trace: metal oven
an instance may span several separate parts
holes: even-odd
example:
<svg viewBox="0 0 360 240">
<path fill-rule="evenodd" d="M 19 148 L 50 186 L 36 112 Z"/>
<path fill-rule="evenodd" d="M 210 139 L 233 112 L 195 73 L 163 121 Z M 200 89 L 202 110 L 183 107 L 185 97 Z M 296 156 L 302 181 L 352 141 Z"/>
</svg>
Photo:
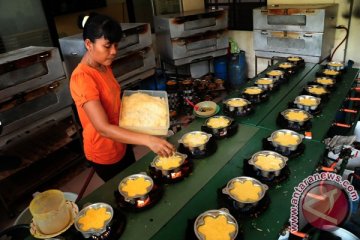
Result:
<svg viewBox="0 0 360 240">
<path fill-rule="evenodd" d="M 26 92 L 17 92 L 13 97 L 6 101 L 0 102 L 0 117 L 2 125 L 2 135 L 6 135 L 15 131 L 22 131 L 22 128 L 48 116 L 53 113 L 58 111 L 72 104 L 71 97 L 69 91 L 68 80 L 65 78 L 57 79 L 49 83 Z M 66 116 L 72 115 L 70 114 Z"/>
<path fill-rule="evenodd" d="M 276 52 L 283 53 L 287 53 L 295 55 L 306 55 L 311 56 L 324 57 L 323 55 L 329 54 L 332 46 L 333 45 L 327 42 L 331 40 L 329 38 L 325 39 L 324 37 L 324 33 L 314 33 L 292 32 L 277 31 L 263 30 L 253 30 L 254 38 L 254 44 L 256 47 L 256 51 Z"/>
<path fill-rule="evenodd" d="M 209 31 L 215 31 L 224 29 L 228 27 L 227 18 L 227 11 L 223 10 L 210 10 L 206 11 L 193 11 L 185 12 L 178 14 L 172 14 L 156 16 L 154 18 L 155 32 L 158 34 L 166 34 L 170 38 L 179 38 L 188 37 L 196 34 L 203 33 Z"/>
<path fill-rule="evenodd" d="M 65 77 L 64 71 L 62 67 L 62 64 L 58 49 L 51 47 L 37 47 L 32 46 L 24 48 L 5 53 L 0 55 L 0 101 L 2 102 L 12 98 L 15 94 L 26 92 L 49 83 L 55 79 L 57 79 Z"/>
<path fill-rule="evenodd" d="M 147 70 L 138 74 L 133 76 L 126 79 L 121 82 L 121 89 L 123 90 L 135 88 L 136 89 L 139 85 L 140 80 L 143 80 L 152 76 L 155 74 L 155 68 L 154 68 Z"/>
<path fill-rule="evenodd" d="M 305 61 L 317 63 L 322 59 L 329 55 L 334 44 L 337 15 L 338 6 L 334 4 L 330 5 L 320 4 L 315 5 L 275 5 L 259 8 L 253 10 L 254 30 L 254 47 L 256 56 L 270 58 L 274 56 L 285 57 L 291 55 L 297 55 L 303 57 Z"/>
<path fill-rule="evenodd" d="M 0 55 L 0 82 L 1 86 L 0 95 L 0 117 L 2 132 L 1 130 L 2 141 L 9 134 L 16 131 L 18 134 L 25 127 L 43 118 L 68 106 L 72 103 L 68 85 L 68 80 L 66 79 L 59 53 L 57 48 L 37 47 L 29 47 L 10 52 Z"/>
<path fill-rule="evenodd" d="M 126 54 L 129 52 L 144 48 L 152 45 L 151 29 L 149 24 L 145 23 L 121 23 L 121 25 L 123 32 L 123 37 L 119 44 L 119 53 L 122 55 Z"/>
<path fill-rule="evenodd" d="M 69 166 L 77 162 L 83 155 L 79 139 L 75 137 L 76 129 L 73 117 L 72 104 L 68 83 L 58 49 L 53 47 L 28 47 L 0 55 L 0 190 L 0 203 L 10 214 L 13 203 L 24 195 L 35 191 L 37 187 Z M 67 155 L 57 156 L 60 152 Z"/>
<path fill-rule="evenodd" d="M 178 66 L 195 62 L 205 60 L 224 55 L 227 53 L 228 42 L 227 29 L 228 24 L 227 19 L 228 14 L 226 10 L 208 10 L 204 11 L 195 11 L 185 12 L 178 14 L 172 14 L 156 16 L 154 18 L 154 22 L 157 41 L 157 49 L 160 54 L 162 61 L 173 65 Z"/>
<path fill-rule="evenodd" d="M 119 43 L 117 59 L 122 59 L 127 57 L 134 56 L 134 51 L 141 51 L 145 48 L 151 46 L 152 42 L 151 31 L 150 25 L 146 23 L 120 23 L 123 30 L 123 38 Z M 63 56 L 67 75 L 69 79 L 72 72 L 80 61 L 82 57 L 86 51 L 83 41 L 82 34 L 77 34 L 72 36 L 66 37 L 59 39 L 60 44 L 61 52 Z M 127 76 L 128 72 L 124 73 L 121 73 L 121 75 L 126 75 L 124 78 Z M 115 72 L 117 70 L 114 68 Z"/>
<path fill-rule="evenodd" d="M 318 5 L 278 5 L 259 8 L 253 10 L 254 25 L 254 29 L 285 31 L 306 32 L 323 32 L 329 28 L 335 27 L 337 14 L 337 5 L 316 4 Z"/>
<path fill-rule="evenodd" d="M 119 83 L 122 83 L 123 81 L 135 76 L 145 71 L 152 69 L 156 67 L 155 56 L 153 49 L 150 46 L 145 48 L 137 51 L 131 52 L 118 58 L 113 61 L 112 66 L 113 72 L 115 77 Z"/>
<path fill-rule="evenodd" d="M 182 38 L 175 38 L 171 39 L 164 35 L 158 35 L 157 39 L 158 45 L 157 49 L 161 55 L 167 58 L 172 59 L 178 59 L 185 58 L 191 56 L 205 53 L 227 48 L 228 44 L 227 30 L 220 30 L 218 31 L 210 31 L 203 33 L 197 34 L 190 37 Z"/>
</svg>

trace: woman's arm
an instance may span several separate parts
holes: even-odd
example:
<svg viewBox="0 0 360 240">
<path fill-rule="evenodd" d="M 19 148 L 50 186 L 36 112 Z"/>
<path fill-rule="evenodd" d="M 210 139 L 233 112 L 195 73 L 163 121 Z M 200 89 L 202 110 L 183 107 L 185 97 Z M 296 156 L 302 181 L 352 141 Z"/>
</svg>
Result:
<svg viewBox="0 0 360 240">
<path fill-rule="evenodd" d="M 87 102 L 83 106 L 83 108 L 91 122 L 100 135 L 114 140 L 115 141 L 128 144 L 132 144 L 143 145 L 149 147 L 152 151 L 161 156 L 170 156 L 174 151 L 174 147 L 172 144 L 161 138 L 145 134 L 134 132 L 109 123 L 106 113 L 99 100 L 92 100 Z"/>
</svg>

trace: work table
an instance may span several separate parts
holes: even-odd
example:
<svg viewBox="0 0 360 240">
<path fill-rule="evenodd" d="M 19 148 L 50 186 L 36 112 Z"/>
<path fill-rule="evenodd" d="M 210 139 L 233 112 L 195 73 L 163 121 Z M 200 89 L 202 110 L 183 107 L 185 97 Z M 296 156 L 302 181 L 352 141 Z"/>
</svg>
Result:
<svg viewBox="0 0 360 240">
<path fill-rule="evenodd" d="M 302 89 L 306 83 L 314 78 L 315 74 L 322 66 L 306 63 L 306 67 L 291 77 L 290 81 L 281 85 L 279 90 L 273 92 L 267 101 L 256 106 L 255 111 L 252 115 L 237 119 L 239 124 L 237 133 L 229 138 L 217 140 L 217 149 L 215 153 L 203 159 L 193 159 L 193 172 L 181 182 L 163 185 L 164 193 L 159 202 L 150 209 L 140 212 L 122 211 L 126 217 L 126 227 L 120 239 L 160 239 L 187 239 L 187 233 L 193 229 L 191 222 L 201 213 L 210 209 L 218 209 L 222 207 L 219 200 L 218 191 L 222 189 L 230 179 L 243 175 L 244 162 L 257 152 L 263 150 L 263 139 L 269 137 L 274 130 L 279 129 L 275 122 L 277 114 L 286 109 L 288 103 L 301 93 Z M 325 145 L 321 142 L 325 136 L 336 115 L 336 110 L 341 107 L 343 100 L 347 95 L 358 73 L 358 69 L 348 69 L 342 81 L 337 84 L 336 91 L 330 95 L 329 101 L 324 103 L 323 112 L 312 120 L 313 126 L 311 130 L 313 134 L 313 139 L 303 139 L 305 149 L 303 154 L 288 161 L 290 172 L 289 178 L 275 186 L 270 187 L 268 193 L 270 200 L 269 207 L 256 218 L 245 217 L 237 220 L 240 227 L 240 235 L 247 239 L 276 239 L 289 218 L 290 214 L 290 202 L 294 187 L 306 177 L 314 173 L 325 150 Z M 130 175 L 148 171 L 151 162 L 156 155 L 149 153 L 79 202 L 79 208 L 88 203 L 103 202 L 108 203 L 115 207 L 117 206 L 114 194 L 121 180 Z M 169 141 L 178 146 L 178 140 L 184 133 L 200 129 L 206 119 L 197 118 L 186 128 L 171 137 Z M 228 97 L 238 97 L 240 92 L 244 87 L 253 85 L 257 77 L 248 82 L 240 89 L 231 93 Z"/>
</svg>

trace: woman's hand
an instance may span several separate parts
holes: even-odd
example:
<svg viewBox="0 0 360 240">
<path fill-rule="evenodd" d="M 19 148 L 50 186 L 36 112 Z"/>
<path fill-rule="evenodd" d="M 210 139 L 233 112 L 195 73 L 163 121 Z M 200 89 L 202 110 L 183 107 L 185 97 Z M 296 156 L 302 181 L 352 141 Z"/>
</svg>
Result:
<svg viewBox="0 0 360 240">
<path fill-rule="evenodd" d="M 161 156 L 162 157 L 169 157 L 174 153 L 175 149 L 175 148 L 172 144 L 165 140 L 158 137 L 153 136 L 149 136 L 149 139 L 147 145 L 153 152 Z"/>
</svg>

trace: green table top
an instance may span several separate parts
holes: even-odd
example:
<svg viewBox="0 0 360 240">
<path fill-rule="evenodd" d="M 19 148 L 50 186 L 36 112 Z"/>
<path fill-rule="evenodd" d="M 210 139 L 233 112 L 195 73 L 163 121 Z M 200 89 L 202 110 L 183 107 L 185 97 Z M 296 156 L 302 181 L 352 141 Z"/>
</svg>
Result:
<svg viewBox="0 0 360 240">
<path fill-rule="evenodd" d="M 127 222 L 126 227 L 121 239 L 184 239 L 188 220 L 194 218 L 204 211 L 216 208 L 220 208 L 217 197 L 217 190 L 225 185 L 231 178 L 243 175 L 243 160 L 262 149 L 262 139 L 269 136 L 273 130 L 278 128 L 275 124 L 275 116 L 284 109 L 289 100 L 294 98 L 307 81 L 314 76 L 319 66 L 307 63 L 305 68 L 291 79 L 289 83 L 281 85 L 280 90 L 272 92 L 268 101 L 258 105 L 253 115 L 239 119 L 240 124 L 237 134 L 230 138 L 217 141 L 218 147 L 216 152 L 207 158 L 195 160 L 192 174 L 179 183 L 165 185 L 163 198 L 152 208 L 138 213 L 125 212 Z M 243 219 L 239 222 L 245 239 L 275 239 L 282 227 L 289 217 L 290 201 L 293 189 L 298 183 L 313 172 L 324 151 L 324 144 L 315 141 L 305 140 L 305 152 L 297 158 L 289 160 L 288 165 L 291 172 L 289 179 L 268 191 L 271 201 L 269 208 L 256 219 Z M 155 156 L 152 152 L 144 157 L 90 194 L 78 203 L 80 210 L 85 203 L 104 202 L 116 206 L 114 194 L 117 189 L 119 183 L 124 177 L 141 172 L 147 172 L 151 162 Z M 322 129 L 313 133 L 315 139 L 321 139 L 326 132 L 325 127 L 330 125 L 335 114 L 335 110 L 339 107 L 351 84 L 349 78 L 353 79 L 357 71 L 349 69 L 343 82 L 338 85 L 337 91 L 333 94 L 323 111 L 320 121 L 314 120 L 313 129 Z M 177 141 L 184 133 L 200 129 L 206 119 L 196 119 L 193 123 L 169 139 L 177 146 Z M 238 96 L 239 92 L 233 92 L 230 97 Z M 246 84 L 247 86 L 253 85 L 254 79 Z"/>
<path fill-rule="evenodd" d="M 282 102 L 282 99 L 306 77 L 310 71 L 314 68 L 315 64 L 310 63 L 306 63 L 306 66 L 297 73 L 292 76 L 291 77 L 288 83 L 281 84 L 279 89 L 271 92 L 268 100 L 258 104 L 256 104 L 254 113 L 249 115 L 250 116 L 239 117 L 237 122 L 241 123 L 257 126 L 266 116 L 270 114 L 277 105 Z M 270 68 L 262 73 L 257 77 L 250 80 L 245 85 L 229 94 L 226 98 L 240 97 L 242 91 L 247 87 L 254 86 L 256 80 L 260 78 L 265 77 L 265 73 L 271 69 L 275 69 L 277 65 L 275 65 Z"/>
<path fill-rule="evenodd" d="M 277 239 L 279 233 L 290 216 L 290 200 L 295 186 L 306 177 L 313 173 L 324 151 L 324 145 L 320 143 L 304 140 L 305 150 L 301 156 L 289 160 L 288 163 L 291 173 L 289 178 L 275 187 L 270 188 L 269 193 L 271 201 L 268 209 L 256 218 L 246 218 L 242 219 L 238 222 L 242 229 L 244 239 Z M 151 239 L 155 240 L 172 239 L 186 239 L 185 235 L 188 225 L 188 220 L 193 219 L 203 212 L 210 209 L 218 209 L 222 207 L 218 201 L 217 190 L 223 187 L 232 178 L 243 175 L 243 160 L 248 159 L 256 152 L 262 150 L 262 139 L 270 135 L 271 131 L 264 129 L 260 129 L 245 146 L 240 149 L 231 159 L 191 200 L 184 208 L 180 211 Z"/>
<path fill-rule="evenodd" d="M 315 116 L 312 120 L 312 126 L 311 130 L 312 134 L 312 139 L 316 141 L 321 141 L 325 138 L 328 131 L 331 125 L 335 119 L 338 109 L 340 109 L 359 71 L 359 69 L 351 68 L 345 72 L 343 76 L 343 80 L 336 83 L 336 88 L 331 93 L 328 100 L 322 102 L 321 106 L 323 106 L 321 114 Z M 288 108 L 288 103 L 294 101 L 297 96 L 301 94 L 303 89 L 307 84 L 315 79 L 315 74 L 324 66 L 316 65 L 306 76 L 302 81 L 285 96 L 283 100 L 278 103 L 276 107 L 272 109 L 271 113 L 266 116 L 257 126 L 273 130 L 280 129 L 280 128 L 276 123 L 276 119 L 279 113 L 283 111 Z"/>
<path fill-rule="evenodd" d="M 256 134 L 258 128 L 252 126 L 242 125 L 239 128 L 238 133 L 231 138 L 222 140 L 218 142 L 218 149 L 214 154 L 204 159 L 200 159 L 194 160 L 194 168 L 192 174 L 181 182 L 169 185 L 165 185 L 164 194 L 161 200 L 152 208 L 139 213 L 126 213 L 127 223 L 126 229 L 122 236 L 122 239 L 149 239 L 157 232 L 166 225 L 171 218 L 187 204 L 213 177 L 239 150 L 244 147 L 247 142 Z M 115 201 L 114 194 L 121 179 L 132 174 L 148 171 L 147 170 L 155 154 L 150 153 L 125 170 L 81 201 L 80 206 L 85 203 L 90 202 L 105 202 L 115 206 Z M 186 132 L 195 130 L 199 130 L 204 121 L 203 119 L 197 119 L 187 128 L 171 138 L 171 142 L 175 142 Z"/>
</svg>

